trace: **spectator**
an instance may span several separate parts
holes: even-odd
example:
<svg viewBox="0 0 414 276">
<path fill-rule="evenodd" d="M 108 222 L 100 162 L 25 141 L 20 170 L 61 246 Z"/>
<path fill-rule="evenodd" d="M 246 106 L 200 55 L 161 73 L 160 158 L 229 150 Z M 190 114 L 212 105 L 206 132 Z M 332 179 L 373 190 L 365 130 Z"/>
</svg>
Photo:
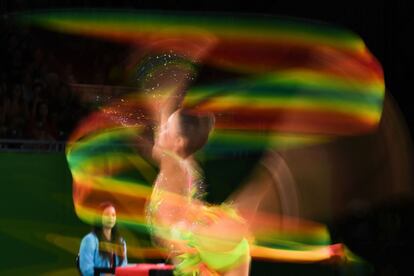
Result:
<svg viewBox="0 0 414 276">
<path fill-rule="evenodd" d="M 5 123 L 8 124 L 8 129 L 7 138 L 20 139 L 24 138 L 24 130 L 28 115 L 28 106 L 23 97 L 22 89 L 20 85 L 15 85 L 10 96 L 6 97 L 4 101 L 5 118 Z"/>
<path fill-rule="evenodd" d="M 40 101 L 36 98 L 35 100 L 32 112 L 32 116 L 29 124 L 28 129 L 30 136 L 36 140 L 48 141 L 52 141 L 56 140 L 56 129 L 51 120 L 49 114 L 49 107 L 47 101 Z"/>
</svg>

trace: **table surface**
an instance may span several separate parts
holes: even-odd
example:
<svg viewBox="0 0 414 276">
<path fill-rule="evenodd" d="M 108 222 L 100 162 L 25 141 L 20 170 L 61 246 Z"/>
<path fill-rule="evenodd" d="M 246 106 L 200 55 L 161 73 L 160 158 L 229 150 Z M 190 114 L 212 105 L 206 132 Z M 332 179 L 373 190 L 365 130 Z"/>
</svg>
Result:
<svg viewBox="0 0 414 276">
<path fill-rule="evenodd" d="M 131 276 L 129 275 L 140 276 L 145 276 L 149 275 L 149 271 L 152 270 L 171 270 L 175 267 L 173 265 L 163 264 L 164 263 L 156 264 L 145 263 L 143 264 L 132 264 L 125 266 L 121 267 L 117 267 L 115 275 L 118 276 Z"/>
</svg>

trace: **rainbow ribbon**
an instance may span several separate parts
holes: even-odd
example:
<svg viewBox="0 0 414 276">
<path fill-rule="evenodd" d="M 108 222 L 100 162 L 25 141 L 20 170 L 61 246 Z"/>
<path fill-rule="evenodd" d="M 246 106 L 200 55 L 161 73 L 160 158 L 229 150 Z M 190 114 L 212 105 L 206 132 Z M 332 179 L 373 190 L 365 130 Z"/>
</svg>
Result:
<svg viewBox="0 0 414 276">
<path fill-rule="evenodd" d="M 26 24 L 33 24 L 56 32 L 97 38 L 131 45 L 144 54 L 167 56 L 172 53 L 185 58 L 191 63 L 210 67 L 220 72 L 232 73 L 235 77 L 197 85 L 189 86 L 184 102 L 184 107 L 196 113 L 213 112 L 216 118 L 216 127 L 202 153 L 205 157 L 216 158 L 239 151 L 256 152 L 271 148 L 276 149 L 304 146 L 329 141 L 336 137 L 366 134 L 375 130 L 381 117 L 385 88 L 381 65 L 369 51 L 360 37 L 346 30 L 321 23 L 260 16 L 209 15 L 189 13 L 148 12 L 142 11 L 68 10 L 29 13 L 18 15 L 17 19 Z M 152 95 L 139 91 L 128 96 L 125 101 L 112 103 L 84 120 L 73 134 L 67 146 L 67 157 L 73 176 L 74 201 L 77 214 L 82 220 L 92 223 L 101 217 L 97 209 L 98 202 L 110 199 L 118 204 L 118 221 L 143 230 L 145 226 L 144 204 L 151 193 L 151 186 L 157 174 L 156 166 L 143 154 L 138 144 L 150 143 L 153 123 L 149 106 L 150 97 L 160 98 L 155 89 Z M 274 247 L 296 250 L 298 246 L 291 242 L 292 237 L 264 229 L 263 247 L 254 249 L 258 256 L 275 256 Z M 324 234 L 303 230 L 294 234 L 309 240 L 316 236 L 317 243 L 326 243 L 328 239 Z M 142 73 L 148 75 L 162 71 L 162 63 L 148 68 Z M 146 66 L 135 59 L 131 68 L 136 71 L 136 65 Z M 286 255 L 286 259 L 295 259 L 295 255 Z"/>
</svg>

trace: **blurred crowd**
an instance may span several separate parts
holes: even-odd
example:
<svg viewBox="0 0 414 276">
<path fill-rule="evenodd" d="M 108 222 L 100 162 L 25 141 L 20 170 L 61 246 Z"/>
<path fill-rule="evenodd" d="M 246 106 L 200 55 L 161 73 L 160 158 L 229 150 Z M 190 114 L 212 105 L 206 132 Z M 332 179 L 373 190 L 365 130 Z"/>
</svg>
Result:
<svg viewBox="0 0 414 276">
<path fill-rule="evenodd" d="M 0 75 L 0 139 L 7 140 L 65 141 L 77 123 L 90 109 L 90 105 L 81 101 L 71 88 L 71 84 L 77 82 L 72 71 L 72 64 L 56 57 L 60 56 L 42 45 L 41 37 L 32 34 L 27 28 L 16 28 L 12 25 L 1 24 L 0 55 L 2 61 Z"/>
</svg>

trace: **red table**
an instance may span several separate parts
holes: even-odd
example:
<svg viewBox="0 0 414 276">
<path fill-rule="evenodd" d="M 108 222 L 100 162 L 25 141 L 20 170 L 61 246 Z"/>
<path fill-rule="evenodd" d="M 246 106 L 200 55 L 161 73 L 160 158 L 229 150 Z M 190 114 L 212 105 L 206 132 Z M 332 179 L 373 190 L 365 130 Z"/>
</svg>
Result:
<svg viewBox="0 0 414 276">
<path fill-rule="evenodd" d="M 144 263 L 146 264 L 141 264 L 129 265 L 122 267 L 117 267 L 115 273 L 116 276 L 148 276 L 151 269 L 152 270 L 173 270 L 174 267 L 172 265 L 160 264 L 152 264 Z"/>
</svg>

